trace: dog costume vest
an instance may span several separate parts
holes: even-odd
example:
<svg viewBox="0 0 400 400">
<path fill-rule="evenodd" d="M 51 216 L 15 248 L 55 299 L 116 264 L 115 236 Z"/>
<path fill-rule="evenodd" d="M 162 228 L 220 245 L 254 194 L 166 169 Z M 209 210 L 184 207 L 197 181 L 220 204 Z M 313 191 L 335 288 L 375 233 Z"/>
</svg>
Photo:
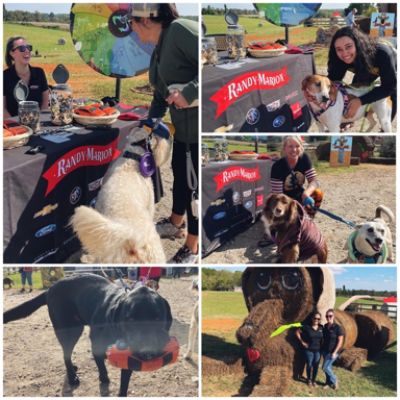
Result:
<svg viewBox="0 0 400 400">
<path fill-rule="evenodd" d="M 317 253 L 318 251 L 323 249 L 324 241 L 323 236 L 311 218 L 307 214 L 301 205 L 297 204 L 298 217 L 296 222 L 289 228 L 280 242 L 278 244 L 278 252 L 281 253 L 284 248 L 290 245 L 299 244 L 300 248 L 300 254 L 299 259 L 304 260 L 308 259 Z"/>
</svg>

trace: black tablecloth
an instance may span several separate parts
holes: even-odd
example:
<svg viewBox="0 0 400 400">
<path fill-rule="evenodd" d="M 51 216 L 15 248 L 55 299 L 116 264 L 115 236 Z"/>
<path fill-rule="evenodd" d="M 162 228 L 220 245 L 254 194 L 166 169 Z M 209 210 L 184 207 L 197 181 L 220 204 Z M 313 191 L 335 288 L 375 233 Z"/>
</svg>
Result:
<svg viewBox="0 0 400 400">
<path fill-rule="evenodd" d="M 202 216 L 203 220 L 202 251 L 204 257 L 231 238 L 248 227 L 255 219 L 257 214 L 262 211 L 266 197 L 270 192 L 270 181 L 271 169 L 273 162 L 269 160 L 256 160 L 252 161 L 241 161 L 211 162 L 202 168 Z"/>
<path fill-rule="evenodd" d="M 46 263 L 63 262 L 80 247 L 79 242 L 67 225 L 75 207 L 82 205 L 93 205 L 105 174 L 111 162 L 117 158 L 126 143 L 126 137 L 131 129 L 137 122 L 116 121 L 111 127 L 101 127 L 89 129 L 82 128 L 67 132 L 72 134 L 65 143 L 52 143 L 39 136 L 32 136 L 27 146 L 3 151 L 4 180 L 3 205 L 3 223 L 4 263 Z M 37 155 L 24 154 L 30 147 L 37 145 L 44 147 Z M 49 113 L 43 113 L 42 117 L 43 121 L 42 125 L 49 125 Z"/>
<path fill-rule="evenodd" d="M 213 132 L 216 128 L 233 124 L 232 132 L 306 132 L 310 126 L 311 120 L 310 114 L 301 90 L 301 83 L 306 76 L 315 73 L 313 54 L 285 54 L 277 57 L 257 59 L 252 58 L 247 62 L 234 69 L 224 69 L 218 66 L 204 66 L 202 73 L 202 132 Z"/>
</svg>

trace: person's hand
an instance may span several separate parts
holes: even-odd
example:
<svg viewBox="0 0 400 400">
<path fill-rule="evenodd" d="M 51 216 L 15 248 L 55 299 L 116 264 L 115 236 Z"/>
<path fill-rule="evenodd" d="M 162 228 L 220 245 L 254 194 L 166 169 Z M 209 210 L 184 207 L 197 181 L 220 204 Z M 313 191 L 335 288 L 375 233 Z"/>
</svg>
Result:
<svg viewBox="0 0 400 400">
<path fill-rule="evenodd" d="M 345 118 L 349 118 L 350 119 L 354 117 L 358 110 L 362 105 L 361 101 L 359 98 L 355 98 L 351 100 L 350 100 L 346 114 L 344 116 Z"/>
<path fill-rule="evenodd" d="M 186 108 L 190 105 L 189 104 L 185 98 L 179 90 L 175 90 L 170 93 L 170 94 L 166 99 L 167 103 L 170 105 L 174 104 L 176 108 L 180 109 L 181 108 Z"/>
<path fill-rule="evenodd" d="M 332 359 L 336 359 L 337 357 L 338 356 L 336 352 L 333 352 L 331 355 Z"/>
<path fill-rule="evenodd" d="M 310 206 L 312 209 L 315 205 L 315 201 L 312 197 L 308 196 L 303 199 L 303 204 L 305 207 Z"/>
</svg>

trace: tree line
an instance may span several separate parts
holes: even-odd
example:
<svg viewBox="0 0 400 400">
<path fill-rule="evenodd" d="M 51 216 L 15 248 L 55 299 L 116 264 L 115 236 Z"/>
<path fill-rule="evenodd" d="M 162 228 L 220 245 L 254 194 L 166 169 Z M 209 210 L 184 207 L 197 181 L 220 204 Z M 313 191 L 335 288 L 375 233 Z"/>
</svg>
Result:
<svg viewBox="0 0 400 400">
<path fill-rule="evenodd" d="M 7 11 L 3 3 L 3 21 L 8 22 L 44 22 L 65 23 L 69 23 L 70 19 L 69 18 L 69 14 L 56 14 L 52 12 L 48 13 L 43 13 L 36 11 L 35 12 L 21 11 L 23 10 Z"/>
<path fill-rule="evenodd" d="M 241 280 L 242 272 L 238 271 L 232 272 L 225 270 L 216 270 L 208 268 L 202 268 L 202 290 L 221 291 L 233 291 L 235 287 L 241 287 Z"/>
</svg>

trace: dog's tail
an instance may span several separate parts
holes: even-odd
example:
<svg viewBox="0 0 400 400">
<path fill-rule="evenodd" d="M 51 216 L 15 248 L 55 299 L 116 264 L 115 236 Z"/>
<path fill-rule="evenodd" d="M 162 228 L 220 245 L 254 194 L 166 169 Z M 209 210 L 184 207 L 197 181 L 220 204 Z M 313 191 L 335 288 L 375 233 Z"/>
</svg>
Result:
<svg viewBox="0 0 400 400">
<path fill-rule="evenodd" d="M 28 317 L 30 315 L 43 306 L 47 304 L 47 291 L 34 298 L 3 313 L 3 318 L 4 324 L 13 321 Z"/>
<path fill-rule="evenodd" d="M 376 209 L 375 216 L 375 218 L 382 218 L 382 214 L 388 215 L 386 216 L 388 217 L 390 223 L 394 222 L 394 218 L 395 219 L 392 211 L 387 207 L 383 205 L 379 205 Z"/>
<path fill-rule="evenodd" d="M 140 263 L 165 262 L 165 256 L 162 250 L 161 241 L 155 229 L 152 220 L 146 232 L 144 225 L 140 231 L 133 229 L 128 225 L 113 221 L 92 208 L 84 206 L 81 206 L 76 208 L 70 222 L 84 249 L 90 254 L 103 261 L 109 260 L 114 262 L 133 263 Z M 114 248 L 114 253 L 110 255 L 110 248 Z"/>
</svg>

